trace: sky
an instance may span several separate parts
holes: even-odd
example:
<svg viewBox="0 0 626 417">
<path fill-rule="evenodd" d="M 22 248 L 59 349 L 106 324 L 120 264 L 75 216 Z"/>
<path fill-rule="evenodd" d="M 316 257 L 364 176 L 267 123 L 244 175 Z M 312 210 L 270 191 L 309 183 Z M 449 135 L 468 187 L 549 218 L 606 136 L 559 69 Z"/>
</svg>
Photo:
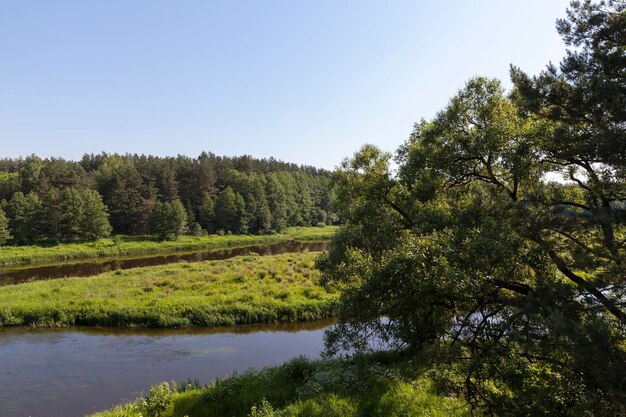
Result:
<svg viewBox="0 0 626 417">
<path fill-rule="evenodd" d="M 407 139 L 415 122 L 433 117 L 470 78 L 479 75 L 498 78 L 510 89 L 509 68 L 511 63 L 531 74 L 537 74 L 550 62 L 558 63 L 566 50 L 555 28 L 555 19 L 564 17 L 568 0 L 419 0 L 369 1 L 324 0 L 314 1 L 236 0 L 212 1 L 116 0 L 98 1 L 0 0 L 0 157 L 15 157 L 33 154 L 78 159 L 85 153 L 106 152 L 198 156 L 203 150 L 220 155 L 253 155 L 332 169 L 367 142 L 392 152 Z"/>
</svg>

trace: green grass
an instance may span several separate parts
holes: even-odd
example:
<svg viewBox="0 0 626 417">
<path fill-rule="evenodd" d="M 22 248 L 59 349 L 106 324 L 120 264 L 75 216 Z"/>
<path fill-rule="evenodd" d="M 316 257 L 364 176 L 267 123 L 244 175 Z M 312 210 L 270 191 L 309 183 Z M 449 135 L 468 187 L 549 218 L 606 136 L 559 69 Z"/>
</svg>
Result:
<svg viewBox="0 0 626 417">
<path fill-rule="evenodd" d="M 283 240 L 329 240 L 338 228 L 334 226 L 325 227 L 294 227 L 286 229 L 283 233 L 271 235 L 232 235 L 220 236 L 216 235 L 196 237 L 192 236 L 182 236 L 179 240 L 160 242 L 148 237 L 126 236 L 120 236 L 104 239 L 91 243 L 77 243 L 61 244 L 54 246 L 10 246 L 0 247 L 0 267 L 12 265 L 61 262 L 71 260 L 127 256 L 135 256 L 185 251 L 222 248 L 226 247 L 277 242 Z"/>
<path fill-rule="evenodd" d="M 69 278 L 25 283 L 0 287 L 0 326 L 56 326 L 79 325 L 165 327 L 216 326 L 240 324 L 306 321 L 332 316 L 338 294 L 326 290 L 318 285 L 319 273 L 313 266 L 318 253 L 305 253 L 268 256 L 244 256 L 226 260 L 191 263 L 181 263 L 111 272 L 91 277 Z"/>
<path fill-rule="evenodd" d="M 279 367 L 267 368 L 260 371 L 251 371 L 202 386 L 192 384 L 179 386 L 163 383 L 152 387 L 148 396 L 127 404 L 93 415 L 99 417 L 204 417 L 269 416 L 345 417 L 368 416 L 465 417 L 470 415 L 462 400 L 436 389 L 427 372 L 416 372 L 414 367 L 396 354 L 380 353 L 358 358 L 336 360 L 310 361 L 301 358 L 293 360 Z"/>
</svg>

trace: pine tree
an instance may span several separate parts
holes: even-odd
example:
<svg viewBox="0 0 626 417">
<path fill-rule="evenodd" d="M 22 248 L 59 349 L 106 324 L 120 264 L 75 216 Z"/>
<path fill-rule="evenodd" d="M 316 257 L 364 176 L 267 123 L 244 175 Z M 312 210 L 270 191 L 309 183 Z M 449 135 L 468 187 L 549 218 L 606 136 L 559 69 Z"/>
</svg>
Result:
<svg viewBox="0 0 626 417">
<path fill-rule="evenodd" d="M 550 64 L 547 69 L 537 76 L 531 77 L 515 67 L 511 67 L 511 76 L 524 108 L 542 118 L 553 122 L 554 126 L 546 141 L 548 155 L 564 159 L 571 165 L 584 165 L 584 170 L 600 161 L 618 166 L 626 172 L 626 74 L 626 1 L 604 1 L 600 2 L 578 1 L 571 4 L 567 18 L 558 20 L 557 28 L 568 48 L 567 54 L 558 67 Z"/>
<path fill-rule="evenodd" d="M 128 161 L 113 159 L 106 164 L 102 166 L 97 176 L 98 188 L 109 210 L 111 226 L 116 233 L 142 234 L 147 232 L 148 218 L 156 197 L 156 192 L 154 188 L 145 184 L 141 176 L 133 164 Z"/>
</svg>

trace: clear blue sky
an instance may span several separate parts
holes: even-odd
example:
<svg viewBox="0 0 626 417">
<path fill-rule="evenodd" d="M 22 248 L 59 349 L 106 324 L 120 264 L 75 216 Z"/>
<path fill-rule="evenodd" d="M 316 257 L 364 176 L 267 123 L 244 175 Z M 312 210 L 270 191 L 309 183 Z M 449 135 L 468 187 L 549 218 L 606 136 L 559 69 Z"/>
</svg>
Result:
<svg viewBox="0 0 626 417">
<path fill-rule="evenodd" d="M 367 142 L 392 151 L 409 136 L 414 122 L 435 115 L 470 76 L 484 75 L 507 80 L 511 62 L 536 75 L 549 61 L 558 62 L 565 52 L 554 21 L 565 15 L 567 0 L 317 1 L 196 1 L 114 0 L 98 1 L 0 0 L 0 157 L 34 154 L 78 159 L 84 153 L 115 152 L 197 156 L 203 149 L 221 155 L 248 154 L 331 168 Z"/>
</svg>

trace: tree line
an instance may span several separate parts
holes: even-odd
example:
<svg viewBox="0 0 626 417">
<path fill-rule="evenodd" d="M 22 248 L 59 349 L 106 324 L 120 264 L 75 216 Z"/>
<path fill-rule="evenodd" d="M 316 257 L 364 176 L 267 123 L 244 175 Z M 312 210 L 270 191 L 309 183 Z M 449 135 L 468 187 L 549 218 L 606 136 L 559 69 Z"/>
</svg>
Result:
<svg viewBox="0 0 626 417">
<path fill-rule="evenodd" d="M 173 239 L 185 232 L 197 234 L 210 233 L 260 234 L 279 232 L 289 226 L 330 225 L 339 219 L 329 209 L 331 188 L 329 172 L 309 166 L 301 166 L 272 159 L 256 159 L 249 156 L 233 157 L 220 157 L 210 153 L 202 153 L 198 158 L 108 154 L 86 155 L 78 162 L 55 157 L 43 159 L 35 155 L 24 158 L 7 158 L 0 160 L 0 243 L 20 245 L 47 242 L 90 241 L 113 234 L 143 235 L 151 234 L 161 239 Z"/>
</svg>

